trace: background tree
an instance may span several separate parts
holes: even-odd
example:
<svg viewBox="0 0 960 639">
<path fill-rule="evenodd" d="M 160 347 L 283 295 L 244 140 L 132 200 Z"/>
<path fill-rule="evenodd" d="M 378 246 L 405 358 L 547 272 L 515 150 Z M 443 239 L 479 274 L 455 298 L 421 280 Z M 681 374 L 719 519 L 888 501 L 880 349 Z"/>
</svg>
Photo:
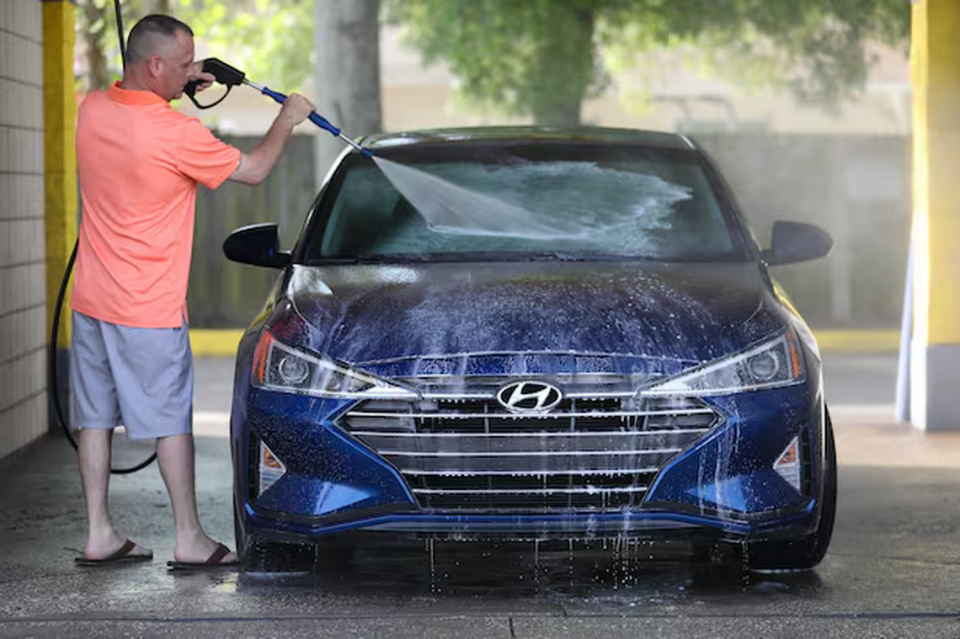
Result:
<svg viewBox="0 0 960 639">
<path fill-rule="evenodd" d="M 121 0 L 126 36 L 137 20 L 150 13 L 170 14 L 186 22 L 214 55 L 245 71 L 249 77 L 287 92 L 299 89 L 313 68 L 313 9 L 311 0 Z M 85 53 L 87 72 L 81 80 L 81 88 L 86 91 L 105 88 L 122 72 L 116 31 L 113 0 L 78 0 L 77 37 Z"/>
<path fill-rule="evenodd" d="M 380 0 L 315 0 L 314 12 L 316 61 L 314 78 L 317 89 L 314 101 L 319 112 L 351 138 L 380 132 L 382 126 L 379 34 L 380 12 Z M 317 137 L 316 172 L 318 185 L 333 162 L 344 149 L 343 142 L 326 133 L 322 133 Z"/>
<path fill-rule="evenodd" d="M 77 0 L 76 38 L 81 47 L 86 63 L 86 73 L 78 79 L 79 88 L 85 92 L 108 88 L 114 77 L 118 77 L 122 69 L 116 25 L 114 0 Z M 124 21 L 125 37 L 133 25 L 130 20 L 151 13 L 171 13 L 173 0 L 123 0 L 121 6 Z"/>
<path fill-rule="evenodd" d="M 459 81 L 462 95 L 479 106 L 499 108 L 512 115 L 530 115 L 537 124 L 568 125 L 579 124 L 582 101 L 608 84 L 609 72 L 637 66 L 646 51 L 683 48 L 689 55 L 710 63 L 714 71 L 731 79 L 756 85 L 790 88 L 802 100 L 828 105 L 863 86 L 871 62 L 866 46 L 870 42 L 904 43 L 908 35 L 910 7 L 901 0 L 516 0 L 388 0 L 388 17 L 403 27 L 405 41 L 421 51 L 427 63 L 445 61 Z"/>
<path fill-rule="evenodd" d="M 243 70 L 251 80 L 286 93 L 302 89 L 303 82 L 311 75 L 315 58 L 313 1 L 309 0 L 174 0 L 174 14 L 192 26 L 197 38 L 205 43 L 211 54 Z"/>
</svg>

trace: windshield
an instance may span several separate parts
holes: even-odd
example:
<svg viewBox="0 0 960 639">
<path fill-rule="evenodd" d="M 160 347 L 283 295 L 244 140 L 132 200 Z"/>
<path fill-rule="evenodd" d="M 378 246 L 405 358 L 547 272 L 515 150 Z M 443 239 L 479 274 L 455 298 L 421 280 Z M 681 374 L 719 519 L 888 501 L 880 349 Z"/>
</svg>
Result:
<svg viewBox="0 0 960 639">
<path fill-rule="evenodd" d="M 746 259 L 740 232 L 725 214 L 699 162 L 692 153 L 610 144 L 539 144 L 486 146 L 464 145 L 403 150 L 402 161 L 369 161 L 349 156 L 330 185 L 306 249 L 306 262 L 324 259 L 503 260 L 548 259 L 648 259 L 668 261 L 700 261 Z"/>
</svg>

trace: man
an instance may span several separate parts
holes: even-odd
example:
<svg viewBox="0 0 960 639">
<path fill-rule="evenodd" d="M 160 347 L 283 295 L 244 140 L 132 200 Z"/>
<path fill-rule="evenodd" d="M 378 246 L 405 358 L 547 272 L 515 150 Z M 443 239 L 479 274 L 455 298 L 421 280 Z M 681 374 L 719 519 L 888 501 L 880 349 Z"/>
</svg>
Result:
<svg viewBox="0 0 960 639">
<path fill-rule="evenodd" d="M 227 179 L 257 185 L 272 171 L 295 125 L 306 119 L 315 107 L 301 95 L 290 95 L 263 140 L 249 155 L 218 140 L 198 121 L 172 109 L 168 101 L 181 97 L 185 85 L 196 77 L 205 89 L 215 80 L 194 61 L 193 33 L 187 25 L 169 16 L 151 15 L 139 21 L 130 32 L 123 78 L 107 91 L 89 95 L 79 109 L 76 142 L 83 211 L 72 301 L 73 335 L 71 365 L 75 418 L 80 429 L 79 460 L 89 527 L 88 538 L 78 563 L 86 565 L 152 559 L 152 551 L 127 539 L 115 530 L 107 510 L 113 428 L 122 424 L 131 439 L 156 439 L 159 467 L 172 503 L 176 529 L 174 564 L 210 566 L 236 564 L 236 554 L 204 533 L 197 514 L 192 427 L 193 362 L 188 339 L 186 299 L 198 182 L 214 190 Z"/>
</svg>

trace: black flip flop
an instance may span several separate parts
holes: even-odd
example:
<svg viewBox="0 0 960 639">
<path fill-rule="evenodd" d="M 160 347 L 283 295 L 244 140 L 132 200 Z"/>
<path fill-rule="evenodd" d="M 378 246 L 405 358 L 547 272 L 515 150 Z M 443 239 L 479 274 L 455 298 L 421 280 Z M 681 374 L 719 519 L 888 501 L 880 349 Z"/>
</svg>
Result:
<svg viewBox="0 0 960 639">
<path fill-rule="evenodd" d="M 137 545 L 128 538 L 119 550 L 106 557 L 98 559 L 90 559 L 82 556 L 75 559 L 76 566 L 101 566 L 146 561 L 150 561 L 153 557 L 152 553 L 148 555 L 134 555 L 130 554 Z"/>
<path fill-rule="evenodd" d="M 197 570 L 214 569 L 234 567 L 240 564 L 238 560 L 227 562 L 222 562 L 221 559 L 231 552 L 224 544 L 218 544 L 217 548 L 205 562 L 191 562 L 169 561 L 167 563 L 168 568 L 172 570 Z"/>
</svg>

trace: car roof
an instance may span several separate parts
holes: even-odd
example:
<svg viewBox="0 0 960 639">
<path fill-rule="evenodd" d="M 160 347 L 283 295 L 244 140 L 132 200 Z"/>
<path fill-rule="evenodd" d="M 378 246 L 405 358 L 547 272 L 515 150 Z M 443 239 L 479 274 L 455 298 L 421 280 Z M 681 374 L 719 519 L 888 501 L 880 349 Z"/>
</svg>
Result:
<svg viewBox="0 0 960 639">
<path fill-rule="evenodd" d="M 559 142 L 629 144 L 657 148 L 684 150 L 697 150 L 696 145 L 684 135 L 655 131 L 585 126 L 575 127 L 510 126 L 506 127 L 487 127 L 451 128 L 376 134 L 363 139 L 362 144 L 372 150 L 380 150 L 402 147 L 437 145 L 469 145 L 473 143 L 516 143 L 546 141 Z"/>
</svg>

